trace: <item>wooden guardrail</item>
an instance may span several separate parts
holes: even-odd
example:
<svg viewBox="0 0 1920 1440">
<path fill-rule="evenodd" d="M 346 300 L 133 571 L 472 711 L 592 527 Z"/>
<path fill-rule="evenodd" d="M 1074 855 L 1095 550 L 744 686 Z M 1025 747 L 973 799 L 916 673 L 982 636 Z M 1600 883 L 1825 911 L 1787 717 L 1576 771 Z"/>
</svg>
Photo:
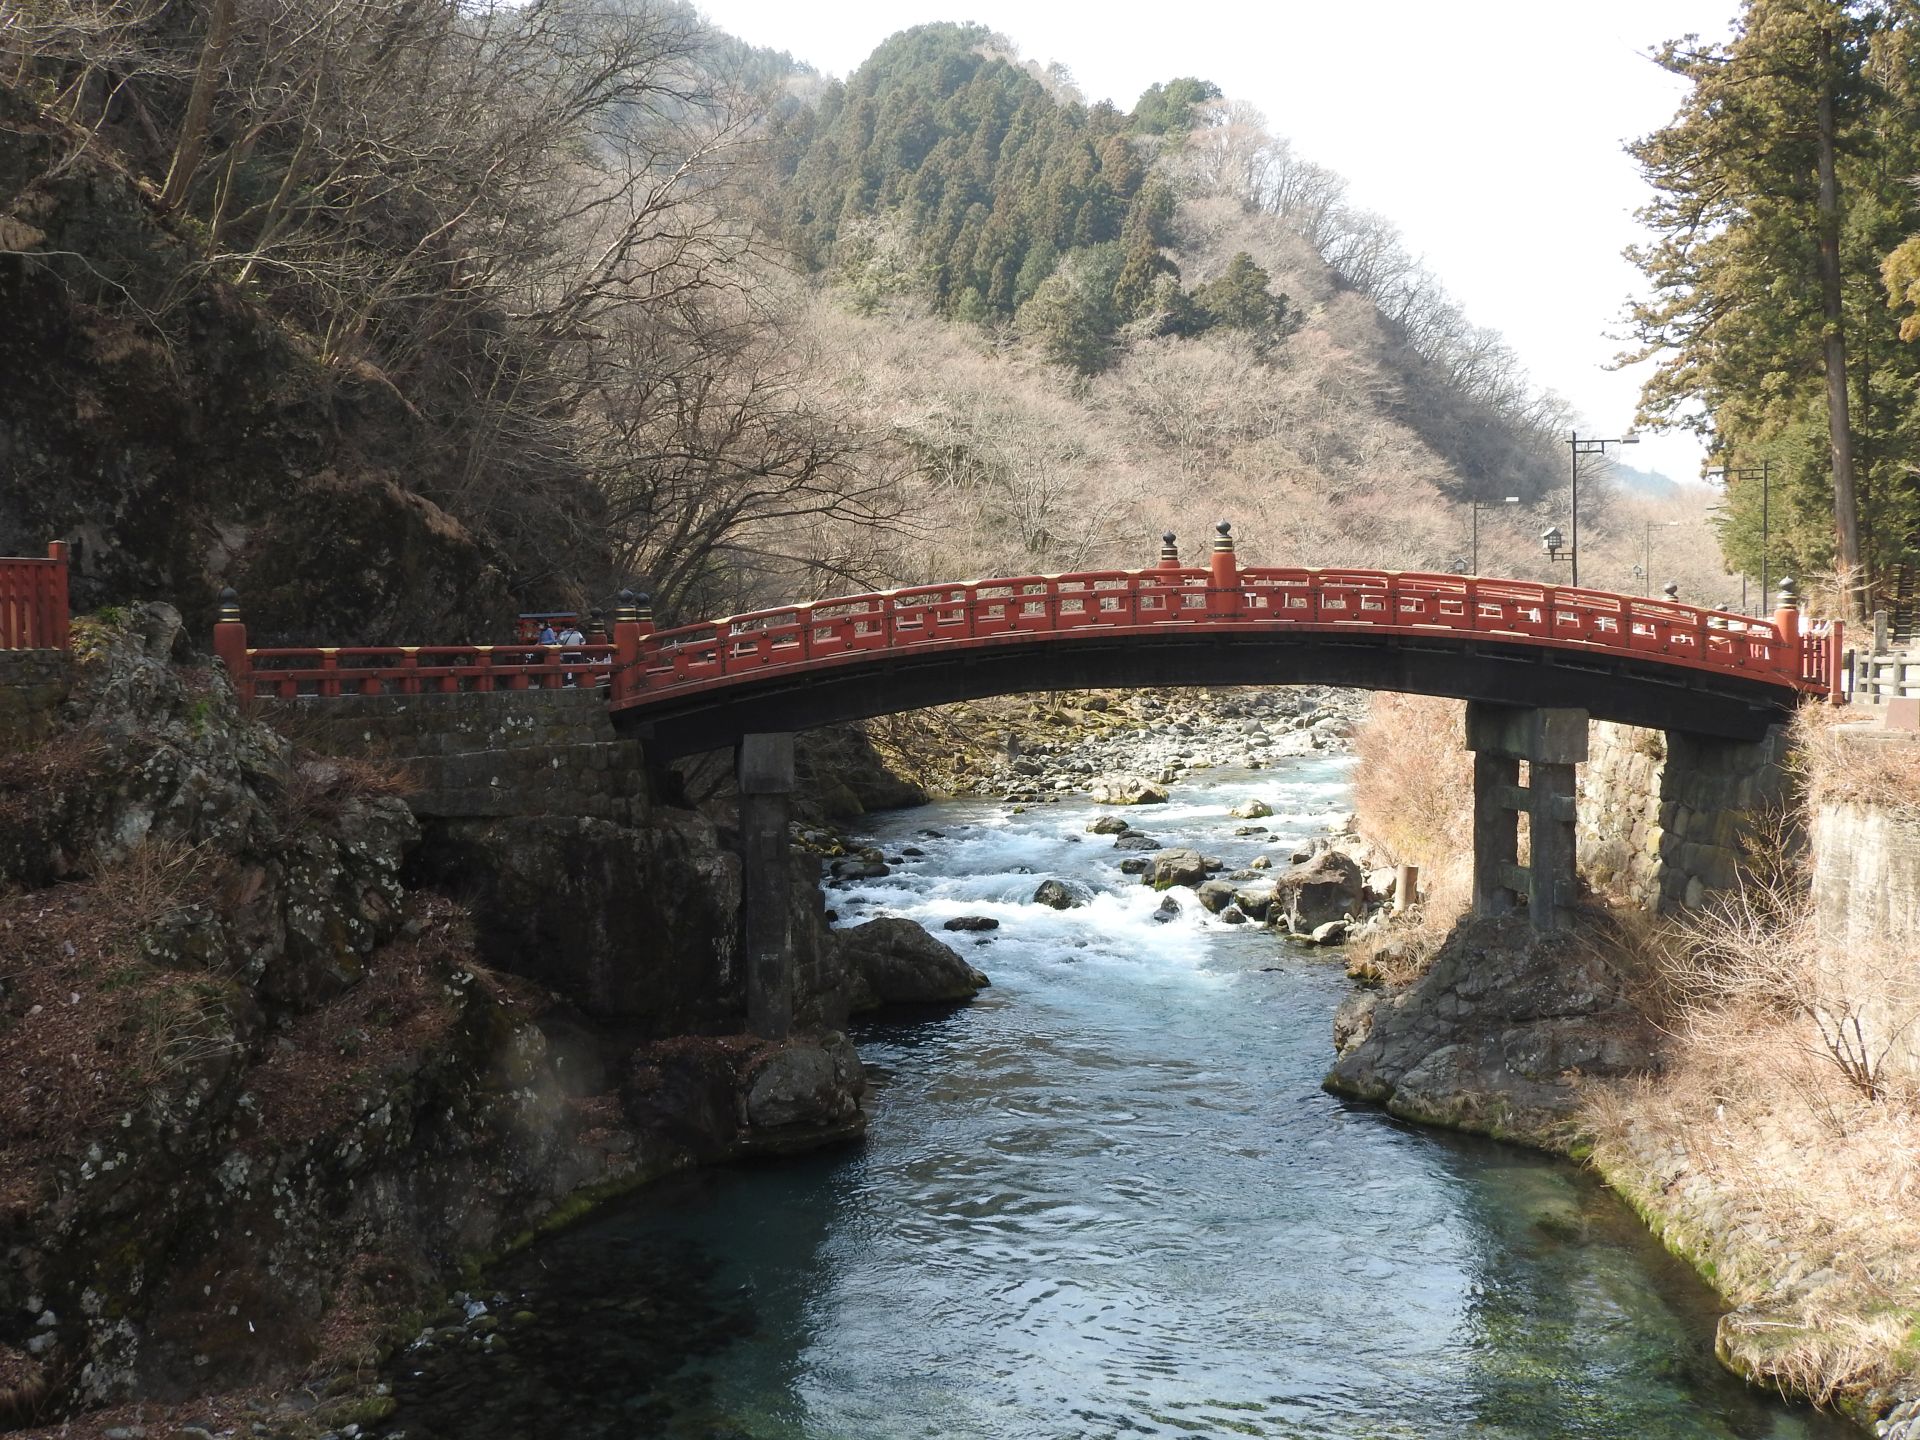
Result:
<svg viewBox="0 0 1920 1440">
<path fill-rule="evenodd" d="M 65 650 L 69 645 L 70 621 L 69 598 L 69 552 L 66 542 L 50 542 L 46 558 L 0 558 L 0 650 L 46 649 Z"/>
</svg>

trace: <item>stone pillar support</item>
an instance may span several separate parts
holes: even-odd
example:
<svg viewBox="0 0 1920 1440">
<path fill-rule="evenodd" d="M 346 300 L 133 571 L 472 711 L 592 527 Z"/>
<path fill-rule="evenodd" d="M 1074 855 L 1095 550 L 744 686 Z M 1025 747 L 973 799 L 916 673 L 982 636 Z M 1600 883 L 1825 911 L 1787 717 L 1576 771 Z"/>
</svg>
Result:
<svg viewBox="0 0 1920 1440">
<path fill-rule="evenodd" d="M 762 1039 L 784 1039 L 792 1030 L 796 957 L 792 925 L 792 868 L 789 829 L 791 798 L 795 783 L 794 738 L 790 732 L 744 735 L 736 753 L 742 859 L 742 917 L 746 974 L 748 1031 Z"/>
<path fill-rule="evenodd" d="M 1564 928 L 1576 899 L 1574 766 L 1587 758 L 1588 714 L 1580 709 L 1540 709 L 1470 702 L 1467 707 L 1466 744 L 1474 753 L 1474 913 L 1478 916 L 1508 915 L 1524 901 L 1532 926 L 1543 934 Z M 1529 864 L 1518 864 L 1517 818 L 1523 810 L 1529 815 Z M 1518 784 L 1518 765 L 1524 760 L 1529 766 L 1528 785 Z"/>
</svg>

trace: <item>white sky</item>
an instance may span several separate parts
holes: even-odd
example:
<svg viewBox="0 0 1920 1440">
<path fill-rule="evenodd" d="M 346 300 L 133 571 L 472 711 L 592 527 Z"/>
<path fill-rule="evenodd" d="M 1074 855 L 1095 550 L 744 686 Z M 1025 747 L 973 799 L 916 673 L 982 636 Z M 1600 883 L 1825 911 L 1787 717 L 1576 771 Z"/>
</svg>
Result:
<svg viewBox="0 0 1920 1440">
<path fill-rule="evenodd" d="M 1305 0 L 1185 7 L 1158 0 L 967 0 L 964 9 L 929 0 L 699 0 L 711 21 L 752 43 L 786 51 L 828 73 L 845 77 L 890 33 L 928 20 L 975 20 L 1009 36 L 1027 59 L 1064 62 L 1090 101 L 1107 97 L 1125 112 L 1152 82 L 1194 74 L 1265 111 L 1272 130 L 1349 179 L 1351 201 L 1387 215 L 1476 322 L 1502 330 L 1537 381 L 1569 397 L 1596 435 L 1618 436 L 1631 424 L 1639 379 L 1602 369 L 1622 347 L 1621 308 L 1641 278 L 1620 252 L 1643 235 L 1632 214 L 1647 194 L 1623 143 L 1665 123 L 1684 89 L 1647 58 L 1661 41 L 1691 32 L 1718 39 L 1728 32 L 1739 0 L 1376 0 L 1350 6 Z M 1689 436 L 1648 436 L 1622 459 L 1684 480 L 1697 476 L 1701 450 Z"/>
</svg>

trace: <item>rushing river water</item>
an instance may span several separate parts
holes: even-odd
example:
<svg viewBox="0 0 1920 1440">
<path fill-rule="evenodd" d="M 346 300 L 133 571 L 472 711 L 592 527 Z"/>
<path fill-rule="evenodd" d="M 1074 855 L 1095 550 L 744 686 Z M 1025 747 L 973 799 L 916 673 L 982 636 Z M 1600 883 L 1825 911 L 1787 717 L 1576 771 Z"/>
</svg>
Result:
<svg viewBox="0 0 1920 1440">
<path fill-rule="evenodd" d="M 1077 800 L 1015 815 L 987 802 L 956 802 L 886 817 L 870 835 L 892 857 L 917 848 L 891 876 L 830 895 L 843 923 L 891 912 L 938 924 L 966 913 L 1003 922 L 983 943 L 951 935 L 995 983 L 978 1002 L 945 1018 L 857 1032 L 874 1083 L 865 1144 L 796 1160 L 695 1174 L 645 1193 L 533 1248 L 488 1277 L 494 1336 L 402 1357 L 389 1433 L 415 1437 L 751 1437 L 755 1440 L 1042 1440 L 1119 1436 L 1432 1437 L 1804 1437 L 1857 1434 L 1823 1417 L 1768 1402 L 1719 1369 L 1711 1356 L 1713 1297 L 1651 1241 L 1627 1209 L 1574 1168 L 1516 1149 L 1415 1130 L 1322 1093 L 1332 1011 L 1348 988 L 1337 960 L 1187 909 L 1175 922 L 1155 922 L 1159 896 L 1121 873 L 1109 838 L 1082 833 L 1096 808 Z M 1346 802 L 1343 762 L 1318 758 L 1192 777 L 1169 805 L 1127 814 L 1140 828 L 1239 864 L 1321 830 Z M 1274 805 L 1273 838 L 1235 837 L 1226 808 L 1253 794 Z M 1093 903 L 1060 913 L 1028 901 L 1048 875 L 1093 885 Z"/>
</svg>

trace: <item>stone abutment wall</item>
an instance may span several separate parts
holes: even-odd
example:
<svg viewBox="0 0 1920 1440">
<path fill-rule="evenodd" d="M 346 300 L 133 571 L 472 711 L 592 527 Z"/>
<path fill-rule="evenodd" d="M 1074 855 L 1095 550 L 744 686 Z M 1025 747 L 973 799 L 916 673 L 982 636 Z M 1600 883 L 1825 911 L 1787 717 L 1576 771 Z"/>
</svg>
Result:
<svg viewBox="0 0 1920 1440">
<path fill-rule="evenodd" d="M 1746 744 L 1595 721 L 1580 795 L 1578 847 L 1580 867 L 1595 888 L 1627 898 L 1652 912 L 1699 905 L 1708 893 L 1735 885 L 1743 865 L 1763 847 L 1776 844 L 1791 802 L 1785 726 L 1774 728 L 1763 741 Z"/>
<path fill-rule="evenodd" d="M 61 650 L 0 650 L 0 753 L 34 746 L 52 736 L 59 706 L 68 696 L 71 681 L 70 656 Z"/>
<path fill-rule="evenodd" d="M 649 1038 L 743 1030 L 747 1003 L 740 930 L 743 874 L 734 843 L 705 814 L 660 804 L 651 794 L 640 743 L 618 738 L 599 693 L 583 689 L 261 701 L 267 720 L 320 754 L 364 757 L 404 766 L 410 785 L 406 800 L 422 824 L 423 838 L 409 863 L 407 880 L 449 893 L 473 909 L 487 963 L 557 991 L 588 1016 Z M 817 864 L 797 863 L 794 880 L 795 1018 L 801 1029 L 838 1029 L 847 1014 L 844 966 L 825 930 Z"/>
</svg>

